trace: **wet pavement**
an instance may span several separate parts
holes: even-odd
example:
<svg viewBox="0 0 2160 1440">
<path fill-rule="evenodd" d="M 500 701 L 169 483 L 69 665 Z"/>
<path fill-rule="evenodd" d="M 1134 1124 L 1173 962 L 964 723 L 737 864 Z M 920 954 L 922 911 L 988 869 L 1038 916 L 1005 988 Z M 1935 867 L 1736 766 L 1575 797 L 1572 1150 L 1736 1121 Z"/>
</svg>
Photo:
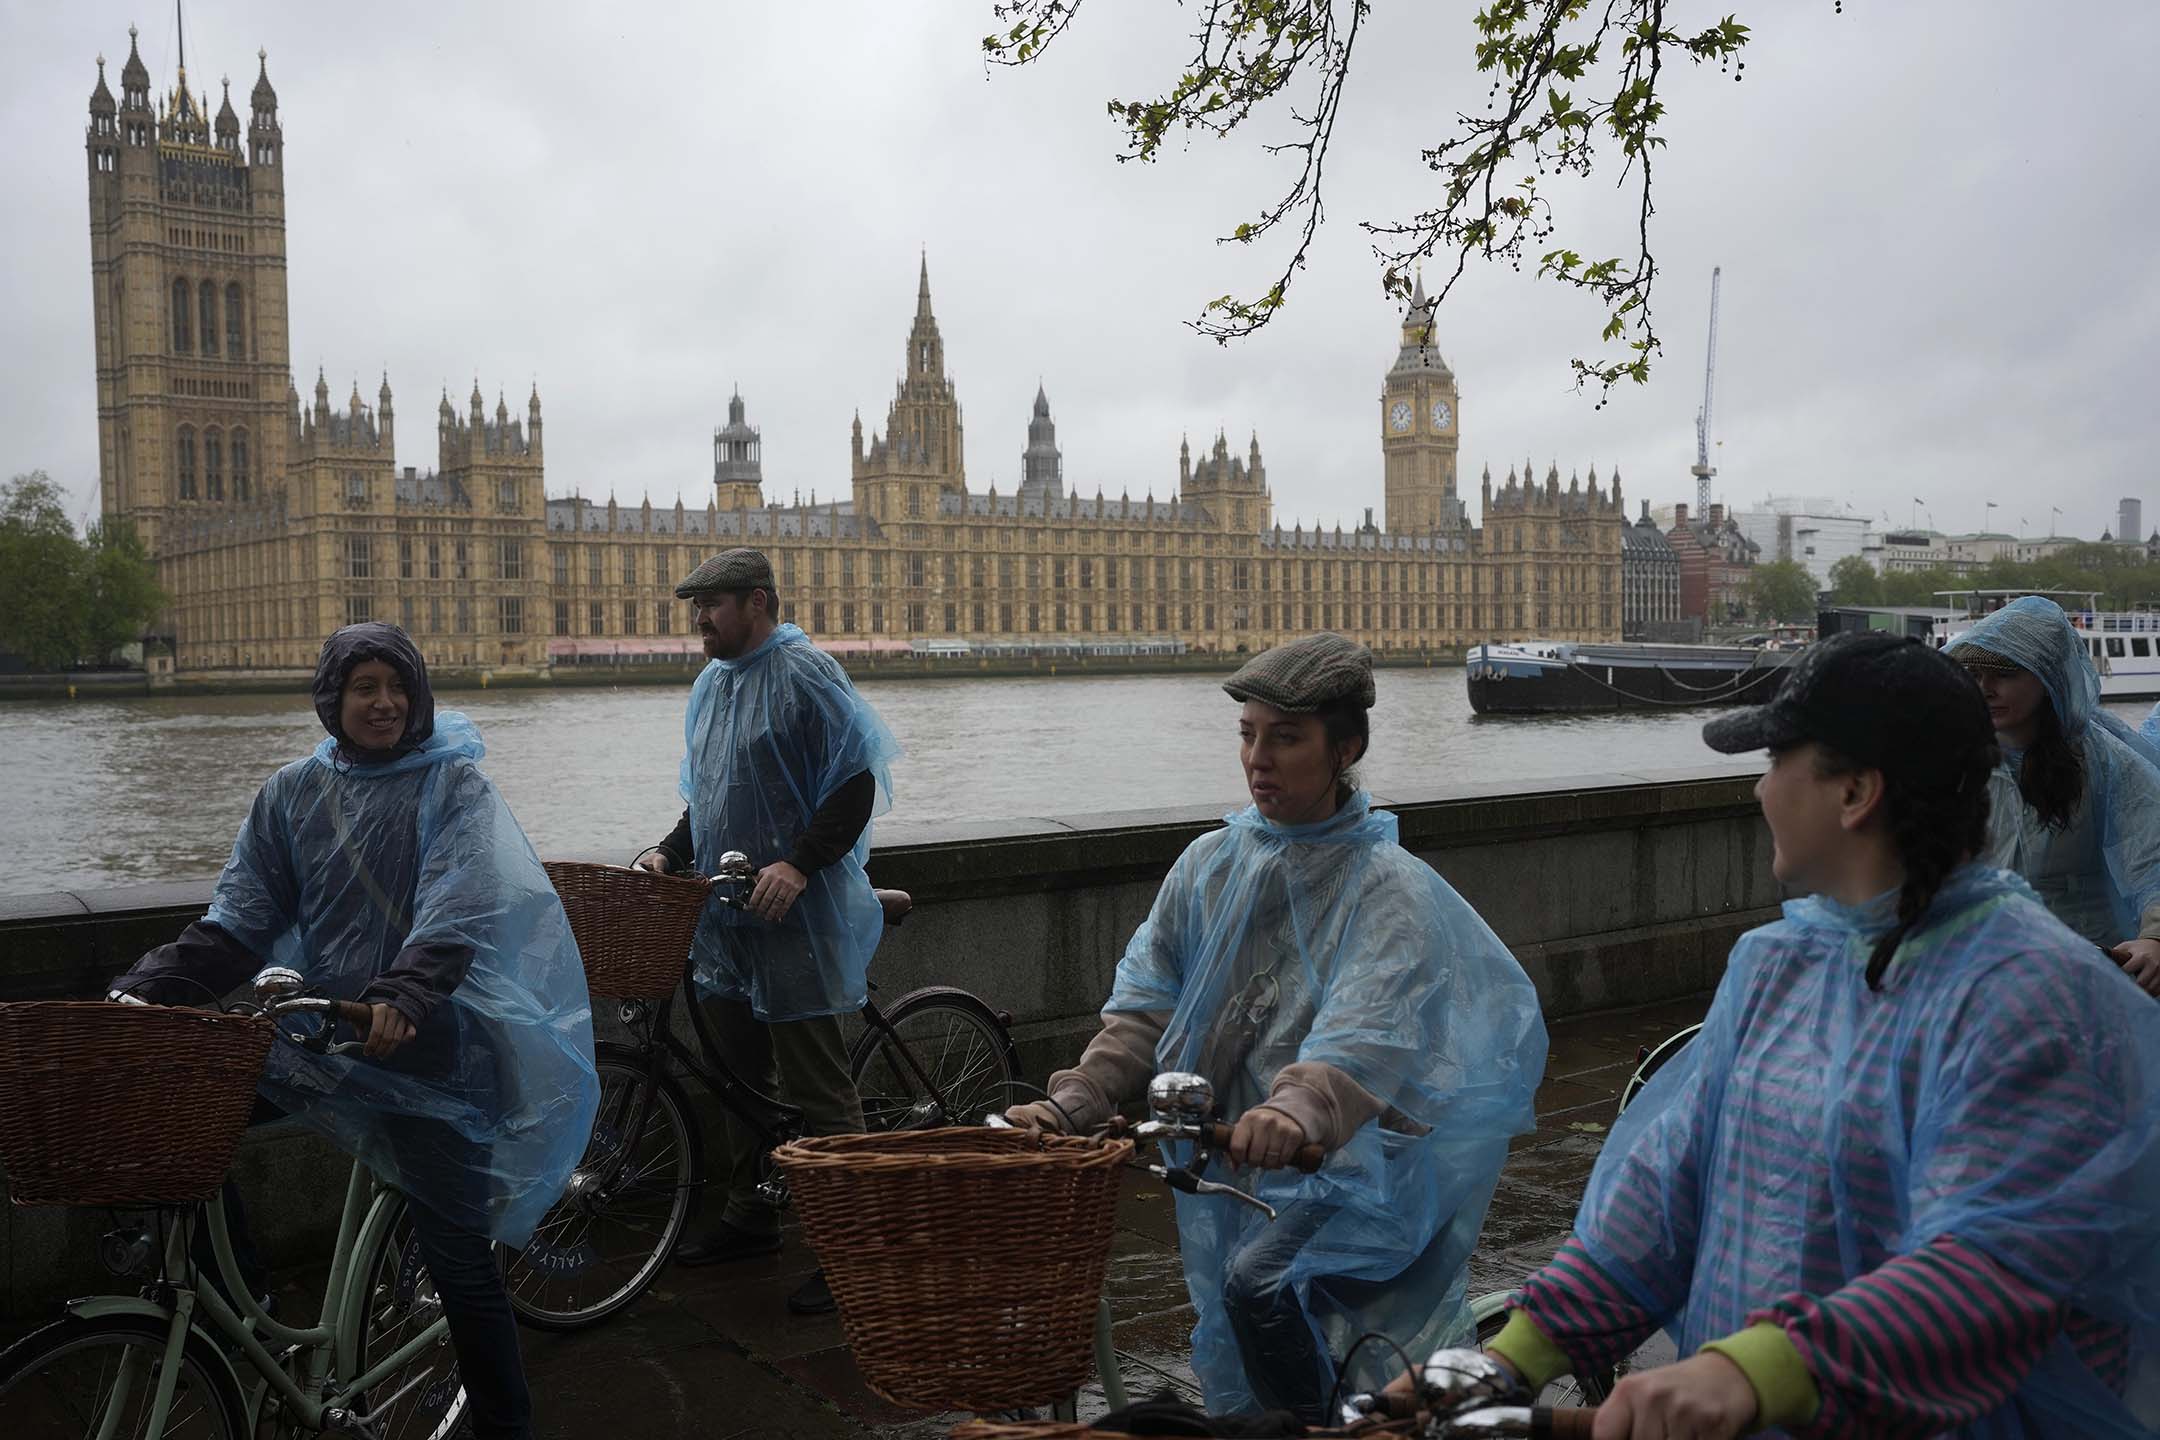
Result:
<svg viewBox="0 0 2160 1440">
<path fill-rule="evenodd" d="M 565 1438 L 604 1435 L 613 1440 L 750 1437 L 941 1440 L 959 1417 L 902 1410 L 871 1393 L 852 1361 L 837 1317 L 807 1319 L 788 1314 L 784 1301 L 816 1263 L 791 1226 L 786 1247 L 775 1256 L 704 1270 L 670 1270 L 629 1312 L 595 1331 L 569 1335 L 525 1334 L 542 1434 Z M 1564 1021 L 1552 1025 L 1547 1076 L 1537 1096 L 1538 1129 L 1516 1141 L 1472 1264 L 1472 1293 L 1510 1288 L 1550 1257 L 1564 1237 L 1638 1051 L 1701 1019 L 1706 997 Z M 1162 1188 L 1135 1176 L 1121 1202 L 1108 1283 L 1122 1378 L 1135 1397 L 1169 1386 L 1198 1397 L 1185 1357 L 1192 1320 L 1176 1251 L 1171 1200 Z M 1082 1395 L 1082 1415 L 1101 1408 L 1099 1389 Z"/>
<path fill-rule="evenodd" d="M 791 1223 L 780 1253 L 711 1269 L 670 1269 L 629 1311 L 592 1330 L 567 1334 L 522 1332 L 541 1438 L 620 1440 L 780 1440 L 941 1440 L 961 1416 L 905 1410 L 874 1395 L 853 1362 L 838 1317 L 806 1318 L 790 1314 L 784 1303 L 817 1263 Z M 1538 1129 L 1515 1142 L 1470 1269 L 1473 1295 L 1512 1288 L 1560 1245 L 1639 1051 L 1702 1019 L 1706 997 L 1554 1023 L 1546 1077 L 1537 1095 Z M 1199 1398 L 1186 1358 L 1192 1313 L 1184 1292 L 1169 1193 L 1135 1174 L 1121 1199 L 1107 1285 L 1122 1379 L 1134 1399 L 1168 1388 Z M 280 1300 L 287 1317 L 315 1313 L 309 1274 L 280 1274 Z M 1104 1408 L 1099 1386 L 1081 1396 L 1083 1419 Z"/>
</svg>

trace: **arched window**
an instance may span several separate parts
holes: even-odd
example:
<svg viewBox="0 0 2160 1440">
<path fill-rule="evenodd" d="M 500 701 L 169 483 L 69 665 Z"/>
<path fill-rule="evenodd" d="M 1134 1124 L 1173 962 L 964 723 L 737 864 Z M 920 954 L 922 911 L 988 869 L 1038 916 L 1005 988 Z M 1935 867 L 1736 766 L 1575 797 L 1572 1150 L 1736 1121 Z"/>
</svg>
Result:
<svg viewBox="0 0 2160 1440">
<path fill-rule="evenodd" d="M 172 282 L 172 342 L 175 353 L 185 354 L 191 350 L 191 314 L 193 306 L 192 286 L 182 277 Z"/>
<path fill-rule="evenodd" d="M 221 501 L 224 497 L 223 439 L 219 429 L 211 428 L 203 436 L 205 491 L 206 498 L 213 501 Z"/>
<path fill-rule="evenodd" d="M 248 433 L 245 429 L 235 429 L 230 436 L 230 464 L 233 499 L 238 502 L 248 501 L 250 490 L 250 481 Z"/>
<path fill-rule="evenodd" d="M 236 282 L 230 282 L 225 288 L 225 330 L 226 352 L 232 358 L 243 359 L 247 358 L 246 329 L 243 320 L 243 303 L 241 286 Z M 235 469 L 236 486 L 239 479 L 239 468 L 236 462 Z"/>
<path fill-rule="evenodd" d="M 191 427 L 181 426 L 176 435 L 176 463 L 179 498 L 192 500 L 196 495 L 195 435 Z M 184 289 L 186 281 L 175 282 Z"/>
<path fill-rule="evenodd" d="M 216 329 L 217 313 L 217 288 L 213 281 L 203 280 L 200 286 L 200 346 L 202 354 L 213 355 L 219 353 Z"/>
</svg>

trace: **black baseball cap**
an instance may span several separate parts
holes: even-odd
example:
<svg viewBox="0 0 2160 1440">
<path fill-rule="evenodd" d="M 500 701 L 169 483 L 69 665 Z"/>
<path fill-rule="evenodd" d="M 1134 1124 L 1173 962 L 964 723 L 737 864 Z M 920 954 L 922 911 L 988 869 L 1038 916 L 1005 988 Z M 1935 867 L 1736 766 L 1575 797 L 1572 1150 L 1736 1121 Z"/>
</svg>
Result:
<svg viewBox="0 0 2160 1440">
<path fill-rule="evenodd" d="M 1958 763 L 1994 741 L 1991 720 L 1978 687 L 1958 663 L 1920 640 L 1877 632 L 1854 632 L 1832 636 L 1807 648 L 1791 664 L 1771 702 L 1731 712 L 1704 725 L 1703 739 L 1712 748 L 1725 753 L 1774 750 L 1809 741 L 1820 743 L 1858 765 L 1890 771 L 1922 771 Z"/>
</svg>

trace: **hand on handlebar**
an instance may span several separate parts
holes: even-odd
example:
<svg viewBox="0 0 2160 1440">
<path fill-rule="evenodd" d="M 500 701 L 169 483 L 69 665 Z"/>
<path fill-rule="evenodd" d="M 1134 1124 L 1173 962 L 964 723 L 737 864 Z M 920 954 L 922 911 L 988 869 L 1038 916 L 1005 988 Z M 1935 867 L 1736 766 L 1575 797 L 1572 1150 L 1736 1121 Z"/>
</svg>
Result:
<svg viewBox="0 0 2160 1440">
<path fill-rule="evenodd" d="M 1004 1111 L 1004 1118 L 1017 1127 L 1054 1134 L 1066 1133 L 1065 1117 L 1056 1107 L 1047 1101 L 1037 1101 L 1012 1106 Z"/>
<path fill-rule="evenodd" d="M 1632 1437 L 1682 1435 L 1711 1440 L 1727 1440 L 1747 1433 L 1753 1428 L 1759 1404 L 1753 1386 L 1737 1364 L 1717 1351 L 1704 1351 L 1674 1365 L 1647 1370 L 1623 1377 L 1599 1409 L 1592 1434 L 1595 1440 L 1628 1440 Z"/>
<path fill-rule="evenodd" d="M 1289 1166 L 1297 1152 L 1307 1144 L 1307 1137 L 1301 1125 L 1284 1112 L 1258 1105 L 1240 1117 L 1233 1128 L 1226 1152 L 1234 1167 L 1251 1166 L 1258 1169 L 1277 1169 Z"/>
<path fill-rule="evenodd" d="M 369 1058 L 382 1058 L 391 1055 L 413 1037 L 416 1028 L 400 1012 L 386 1004 L 376 1003 L 368 1006 L 370 1020 L 363 1053 Z"/>
<path fill-rule="evenodd" d="M 758 871 L 755 883 L 744 904 L 745 910 L 769 922 L 778 922 L 788 913 L 807 885 L 807 877 L 789 862 L 777 861 Z"/>
<path fill-rule="evenodd" d="M 674 863 L 668 852 L 655 845 L 639 855 L 633 863 L 634 867 L 661 875 L 669 875 L 674 873 Z"/>
</svg>

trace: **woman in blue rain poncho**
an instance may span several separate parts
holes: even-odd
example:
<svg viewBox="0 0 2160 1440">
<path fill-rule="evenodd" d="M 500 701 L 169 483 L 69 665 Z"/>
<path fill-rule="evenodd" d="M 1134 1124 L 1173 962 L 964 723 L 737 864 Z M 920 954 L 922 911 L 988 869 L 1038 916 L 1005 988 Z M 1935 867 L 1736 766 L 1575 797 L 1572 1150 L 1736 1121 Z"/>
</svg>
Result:
<svg viewBox="0 0 2160 1440">
<path fill-rule="evenodd" d="M 481 769 L 482 740 L 463 714 L 435 711 L 423 660 L 402 629 L 370 622 L 341 629 L 324 643 L 313 694 L 328 736 L 311 756 L 276 771 L 255 799 L 205 916 L 174 943 L 149 953 L 119 984 L 143 998 L 174 1003 L 201 994 L 181 977 L 223 993 L 266 964 L 295 968 L 315 994 L 367 1002 L 373 1011 L 364 1057 L 317 1056 L 282 1042 L 273 1048 L 261 1087 L 263 1098 L 356 1156 L 407 1196 L 417 1235 L 449 1320 L 479 1435 L 525 1435 L 530 1413 L 515 1329 L 490 1242 L 520 1245 L 560 1193 L 586 1143 L 597 1102 L 587 990 L 567 919 L 525 835 Z"/>
<path fill-rule="evenodd" d="M 2150 1437 L 2160 1370 L 2160 1016 L 2122 973 L 2044 908 L 2021 879 L 1973 860 L 1985 844 L 1993 736 L 1980 696 L 1956 667 L 1920 642 L 1866 633 L 1822 641 L 1788 671 L 1774 702 L 1712 721 L 1704 738 L 1719 751 L 1769 750 L 1771 766 L 1757 787 L 1779 881 L 1807 896 L 1738 941 L 1699 1037 L 1655 1076 L 1607 1137 L 1568 1242 L 1529 1282 L 1491 1351 L 1530 1385 L 1612 1364 L 1661 1327 L 1677 1340 L 1681 1361 L 1624 1377 L 1599 1412 L 1598 1436 L 1823 1436 Z"/>
<path fill-rule="evenodd" d="M 1467 1266 L 1512 1135 L 1529 1130 L 1547 1044 L 1534 988 L 1501 942 L 1444 880 L 1399 845 L 1395 817 L 1375 810 L 1345 772 L 1364 753 L 1374 689 L 1369 651 L 1326 633 L 1257 656 L 1224 687 L 1241 702 L 1242 756 L 1253 804 L 1186 848 L 1124 954 L 1098 1035 L 1075 1068 L 1052 1076 L 1051 1100 L 1014 1108 L 1014 1120 L 1054 1128 L 1087 1128 L 1142 1092 L 1155 1070 L 1197 1071 L 1214 1083 L 1221 1115 L 1237 1118 L 1229 1158 L 1254 1168 L 1253 1189 L 1281 1212 L 1274 1223 L 1227 1197 L 1176 1195 L 1182 1262 L 1196 1315 L 1193 1362 L 1213 1411 L 1282 1408 L 1319 1423 L 1342 1361 L 1361 1335 L 1375 1331 L 1416 1352 L 1468 1335 Z M 1391 1371 L 1386 1346 L 1364 1346 L 1346 1384 L 1370 1387 Z M 1316 1175 L 1273 1169 L 1306 1142 L 1330 1152 Z"/>
<path fill-rule="evenodd" d="M 2160 750 L 2100 705 L 2099 681 L 2079 633 L 2054 601 L 2030 595 L 2007 605 L 1960 635 L 1946 648 L 1980 683 L 2003 754 L 1992 780 L 1989 862 L 2020 874 L 2066 924 L 2113 954 L 2148 993 L 2160 994 Z"/>
</svg>

